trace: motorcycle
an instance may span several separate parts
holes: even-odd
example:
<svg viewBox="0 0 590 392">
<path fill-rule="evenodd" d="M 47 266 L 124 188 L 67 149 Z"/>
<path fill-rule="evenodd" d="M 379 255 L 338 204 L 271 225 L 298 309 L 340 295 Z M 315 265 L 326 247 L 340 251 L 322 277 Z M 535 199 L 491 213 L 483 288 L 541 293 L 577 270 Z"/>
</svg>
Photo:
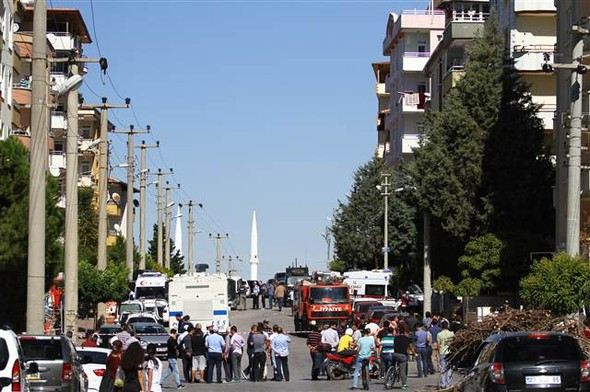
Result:
<svg viewBox="0 0 590 392">
<path fill-rule="evenodd" d="M 334 380 L 342 380 L 351 377 L 354 373 L 355 364 L 358 353 L 353 350 L 348 350 L 341 353 L 327 353 L 326 358 L 327 364 L 325 369 L 329 379 Z M 380 377 L 380 360 L 376 355 L 372 355 L 369 360 L 369 377 L 374 379 Z"/>
</svg>

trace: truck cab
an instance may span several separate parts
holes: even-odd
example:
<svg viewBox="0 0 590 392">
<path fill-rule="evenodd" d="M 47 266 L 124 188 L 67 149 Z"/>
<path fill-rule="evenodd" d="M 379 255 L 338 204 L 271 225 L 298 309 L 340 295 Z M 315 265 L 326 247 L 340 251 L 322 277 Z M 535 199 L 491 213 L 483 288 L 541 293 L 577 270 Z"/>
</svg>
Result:
<svg viewBox="0 0 590 392">
<path fill-rule="evenodd" d="M 325 283 L 315 283 L 308 281 L 302 281 L 295 286 L 294 291 L 294 297 L 293 310 L 295 329 L 298 331 L 307 331 L 309 327 L 309 322 L 315 320 L 318 325 L 333 322 L 348 321 L 352 315 L 349 290 L 347 285 L 339 283 L 335 284 Z"/>
</svg>

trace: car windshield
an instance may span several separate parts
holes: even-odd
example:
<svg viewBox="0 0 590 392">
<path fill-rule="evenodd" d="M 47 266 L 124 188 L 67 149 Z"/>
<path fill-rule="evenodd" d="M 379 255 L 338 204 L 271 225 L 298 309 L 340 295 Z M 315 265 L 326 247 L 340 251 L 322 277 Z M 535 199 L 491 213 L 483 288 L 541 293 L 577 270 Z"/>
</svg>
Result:
<svg viewBox="0 0 590 392">
<path fill-rule="evenodd" d="M 165 334 L 167 333 L 163 326 L 159 325 L 136 325 L 135 328 L 136 333 L 141 334 Z"/>
<path fill-rule="evenodd" d="M 308 276 L 292 276 L 287 279 L 287 284 L 290 285 L 295 285 L 298 281 L 306 279 L 310 279 L 310 277 Z"/>
<path fill-rule="evenodd" d="M 24 352 L 25 360 L 29 361 L 32 360 L 55 360 L 62 359 L 62 355 L 61 342 L 59 338 L 55 339 L 39 339 L 26 337 L 22 337 L 20 342 Z"/>
<path fill-rule="evenodd" d="M 119 313 L 128 312 L 132 313 L 136 312 L 140 312 L 142 311 L 142 307 L 141 304 L 137 303 L 134 303 L 130 304 L 121 304 L 119 309 Z"/>
<path fill-rule="evenodd" d="M 165 299 L 166 297 L 165 288 L 163 287 L 137 287 L 136 290 L 136 298 L 148 298 Z"/>
<path fill-rule="evenodd" d="M 312 287 L 310 290 L 310 303 L 344 303 L 348 302 L 348 289 L 344 287 Z"/>
<path fill-rule="evenodd" d="M 140 317 L 129 318 L 127 322 L 128 324 L 135 323 L 141 323 L 146 322 L 151 323 L 149 322 L 154 322 L 154 319 L 150 317 L 142 317 L 144 316 Z"/>
<path fill-rule="evenodd" d="M 80 356 L 82 364 L 90 364 L 88 363 L 97 364 L 106 364 L 107 358 L 107 352 L 103 352 L 87 350 L 78 350 L 78 355 Z"/>
<path fill-rule="evenodd" d="M 532 362 L 533 364 L 541 361 L 566 360 L 578 361 L 584 358 L 576 341 L 572 338 L 568 336 L 550 335 L 533 335 L 530 337 L 510 337 L 502 340 L 502 358 L 505 363 L 522 362 Z"/>
</svg>

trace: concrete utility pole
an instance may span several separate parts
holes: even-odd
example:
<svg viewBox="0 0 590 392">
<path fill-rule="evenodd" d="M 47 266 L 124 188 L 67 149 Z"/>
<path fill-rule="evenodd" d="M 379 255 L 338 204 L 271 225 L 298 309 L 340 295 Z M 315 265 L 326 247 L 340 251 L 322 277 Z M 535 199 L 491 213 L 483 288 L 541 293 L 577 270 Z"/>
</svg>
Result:
<svg viewBox="0 0 590 392">
<path fill-rule="evenodd" d="M 188 231 L 188 266 L 187 271 L 188 275 L 193 275 L 193 236 L 194 226 L 193 207 L 193 203 L 191 199 L 189 202 Z"/>
<path fill-rule="evenodd" d="M 174 202 L 171 202 L 171 190 L 180 189 L 180 184 L 177 185 L 177 187 L 172 187 L 168 186 L 168 182 L 166 182 L 165 205 L 165 229 L 164 233 L 165 237 L 165 267 L 170 269 L 171 255 L 170 245 L 171 227 L 171 213 L 170 209 L 174 204 Z"/>
<path fill-rule="evenodd" d="M 218 233 L 218 234 L 214 236 L 210 232 L 209 237 L 211 239 L 215 239 L 216 241 L 216 271 L 217 275 L 222 273 L 221 266 L 221 241 L 225 239 L 228 239 L 229 237 L 227 233 L 223 237 L 222 235 Z"/>
<path fill-rule="evenodd" d="M 46 32 L 47 16 L 46 0 L 36 0 L 34 8 L 33 33 L 32 76 L 31 123 L 30 165 L 29 188 L 29 207 L 28 226 L 29 230 L 28 247 L 26 331 L 31 334 L 41 334 L 44 330 L 45 258 L 46 187 L 46 173 L 48 162 L 48 149 L 47 145 L 48 125 L 48 116 L 47 95 L 48 91 L 47 74 Z"/>
<path fill-rule="evenodd" d="M 566 250 L 569 255 L 576 256 L 579 254 L 580 246 L 580 194 L 581 172 L 581 150 L 582 106 L 582 92 L 583 76 L 576 70 L 571 71 L 571 88 L 570 95 L 571 99 L 570 120 L 568 156 L 569 157 L 568 168 L 567 218 L 566 235 Z M 579 66 L 583 55 L 583 48 L 584 44 L 582 35 L 574 31 L 572 34 L 572 66 Z"/>
<path fill-rule="evenodd" d="M 231 278 L 236 271 L 233 266 L 233 260 L 240 261 L 239 256 L 235 256 L 235 258 L 232 258 L 231 254 L 227 259 L 228 261 L 228 277 Z M 225 259 L 225 256 L 222 256 L 222 259 Z"/>
<path fill-rule="evenodd" d="M 157 173 L 153 174 L 158 176 L 157 183 L 157 189 L 158 187 L 157 196 L 157 261 L 159 265 L 163 266 L 163 234 L 162 213 L 163 209 L 162 204 L 163 194 L 162 196 L 164 186 L 163 181 L 163 175 L 173 175 L 173 170 L 171 167 L 169 172 L 162 172 L 162 169 L 159 168 Z"/>
<path fill-rule="evenodd" d="M 388 260 L 390 249 L 388 242 L 388 234 L 389 236 L 388 227 L 388 199 L 391 194 L 390 188 L 391 184 L 389 181 L 392 175 L 387 173 L 381 173 L 382 181 L 380 186 L 381 194 L 384 198 L 384 244 L 382 250 L 383 252 L 384 264 L 383 268 L 386 270 L 389 269 Z"/>
<path fill-rule="evenodd" d="M 114 130 L 113 133 L 120 133 L 127 134 L 128 138 L 127 145 L 127 187 L 126 208 L 127 212 L 126 221 L 126 267 L 128 268 L 129 272 L 128 280 L 132 281 L 134 265 L 134 243 L 133 239 L 134 225 L 134 203 L 134 171 L 135 167 L 134 156 L 134 134 L 144 134 L 150 132 L 150 125 L 146 126 L 146 130 L 135 130 L 133 125 L 130 125 L 129 130 Z"/>
<path fill-rule="evenodd" d="M 426 211 L 424 211 L 423 216 L 424 231 L 423 238 L 424 245 L 423 252 L 424 250 L 423 259 L 423 282 L 424 300 L 423 309 L 424 313 L 427 312 L 431 312 L 431 306 L 432 290 L 431 277 L 430 254 L 430 214 Z"/>
<path fill-rule="evenodd" d="M 330 264 L 331 243 L 331 232 L 330 228 L 327 224 L 324 232 L 320 232 L 320 234 L 324 239 L 326 243 L 327 247 L 327 267 L 329 270 Z"/>
<path fill-rule="evenodd" d="M 145 264 L 146 256 L 146 223 L 147 201 L 147 176 L 148 172 L 147 165 L 147 148 L 159 148 L 159 141 L 154 144 L 146 144 L 144 139 L 141 145 L 137 147 L 141 149 L 140 160 L 140 231 L 139 236 L 140 258 L 139 269 L 143 271 L 146 267 Z"/>
<path fill-rule="evenodd" d="M 97 269 L 104 270 L 107 266 L 107 248 L 108 226 L 107 206 L 108 196 L 108 110 L 118 108 L 125 109 L 129 108 L 130 102 L 129 98 L 125 98 L 125 105 L 113 105 L 107 104 L 107 97 L 102 97 L 102 105 L 85 105 L 89 107 L 101 109 L 101 122 L 99 152 L 99 168 L 98 193 L 99 214 L 98 236 Z"/>
</svg>

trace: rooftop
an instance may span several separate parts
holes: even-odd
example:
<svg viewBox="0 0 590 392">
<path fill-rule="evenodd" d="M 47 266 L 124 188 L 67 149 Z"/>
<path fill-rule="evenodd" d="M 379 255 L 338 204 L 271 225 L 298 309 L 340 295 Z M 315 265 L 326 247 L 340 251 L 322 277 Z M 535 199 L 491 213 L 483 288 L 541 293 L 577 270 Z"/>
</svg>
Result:
<svg viewBox="0 0 590 392">
<path fill-rule="evenodd" d="M 88 44 L 92 42 L 91 36 L 80 11 L 78 9 L 62 8 L 47 8 L 47 32 L 66 32 L 61 30 L 57 30 L 54 26 L 61 23 L 66 23 L 74 28 L 67 30 L 80 38 L 81 43 Z M 23 27 L 26 30 L 32 31 L 32 24 L 34 7 L 29 6 L 25 6 L 24 10 Z"/>
</svg>

